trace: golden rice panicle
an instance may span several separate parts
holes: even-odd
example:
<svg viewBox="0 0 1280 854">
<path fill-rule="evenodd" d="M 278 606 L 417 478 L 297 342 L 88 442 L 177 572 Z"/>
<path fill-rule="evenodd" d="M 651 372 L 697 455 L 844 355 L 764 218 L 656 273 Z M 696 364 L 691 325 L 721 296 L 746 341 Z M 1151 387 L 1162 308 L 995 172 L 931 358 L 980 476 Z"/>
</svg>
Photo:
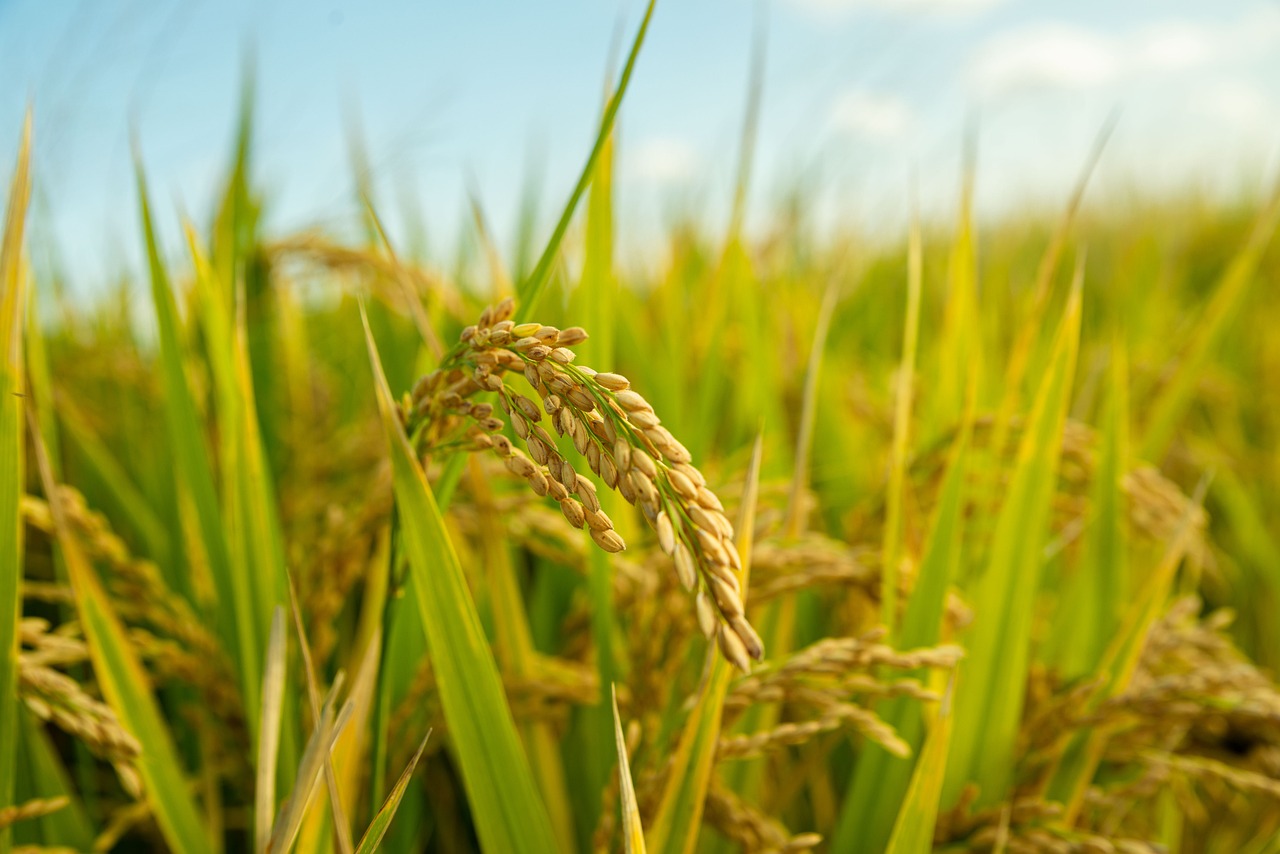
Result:
<svg viewBox="0 0 1280 854">
<path fill-rule="evenodd" d="M 514 304 L 509 298 L 484 310 L 477 324 L 464 329 L 459 342 L 437 371 L 417 383 L 408 404 L 406 424 L 425 434 L 443 438 L 457 427 L 433 428 L 429 420 L 469 415 L 474 422 L 463 439 L 444 442 L 470 450 L 491 448 L 515 474 L 525 479 L 537 494 L 555 497 L 570 524 L 587 530 L 595 543 L 608 552 L 621 551 L 625 545 L 600 507 L 594 486 L 559 451 L 550 431 L 570 439 L 577 453 L 604 483 L 640 509 L 657 536 L 660 548 L 672 558 L 677 579 L 695 598 L 699 626 L 708 639 L 714 639 L 725 657 L 744 671 L 764 654 L 763 644 L 746 617 L 742 595 L 741 562 L 734 541 L 734 532 L 721 503 L 693 463 L 689 451 L 666 429 L 648 401 L 623 376 L 578 365 L 572 347 L 588 339 L 581 327 L 563 329 L 539 323 L 513 323 Z M 464 399 L 479 391 L 495 391 L 512 431 L 526 445 L 527 457 L 499 433 L 505 423 Z M 503 381 L 512 372 L 521 375 L 537 394 L 538 402 L 515 391 Z"/>
</svg>

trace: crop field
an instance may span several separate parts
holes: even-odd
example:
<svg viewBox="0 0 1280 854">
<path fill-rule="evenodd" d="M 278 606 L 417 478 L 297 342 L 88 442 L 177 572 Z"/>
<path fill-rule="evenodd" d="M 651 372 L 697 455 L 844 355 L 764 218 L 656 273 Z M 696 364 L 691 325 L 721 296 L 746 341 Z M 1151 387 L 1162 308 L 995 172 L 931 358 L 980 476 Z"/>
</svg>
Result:
<svg viewBox="0 0 1280 854">
<path fill-rule="evenodd" d="M 130 232 L 147 254 L 138 278 L 93 301 L 75 301 L 31 259 L 29 201 L 41 178 L 38 104 L 8 174 L 0 283 L 0 851 L 787 852 L 1280 852 L 1280 314 L 1280 191 L 1222 204 L 1191 198 L 1105 208 L 1089 202 L 1091 159 L 1058 214 L 979 223 L 971 200 L 982 169 L 968 168 L 953 217 L 883 242 L 819 235 L 800 210 L 761 235 L 743 228 L 744 164 L 729 223 L 673 228 L 643 269 L 616 259 L 614 121 L 644 36 L 642 26 L 559 221 L 513 249 L 492 240 L 479 208 L 458 257 L 419 257 L 388 237 L 373 190 L 364 187 L 362 238 L 261 228 L 269 197 L 256 182 L 249 101 L 210 225 L 198 227 L 148 192 L 145 160 L 136 163 L 140 219 Z"/>
</svg>

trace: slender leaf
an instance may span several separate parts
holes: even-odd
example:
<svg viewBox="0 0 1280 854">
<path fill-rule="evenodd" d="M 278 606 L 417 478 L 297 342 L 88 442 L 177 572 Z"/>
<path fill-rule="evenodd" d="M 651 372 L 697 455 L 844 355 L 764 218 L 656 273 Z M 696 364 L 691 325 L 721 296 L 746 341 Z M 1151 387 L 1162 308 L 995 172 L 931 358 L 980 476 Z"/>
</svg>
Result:
<svg viewBox="0 0 1280 854">
<path fill-rule="evenodd" d="M 24 386 L 23 330 L 25 309 L 23 255 L 25 218 L 30 192 L 31 115 L 28 111 L 8 197 L 3 237 L 0 246 L 0 809 L 14 804 L 16 734 L 18 726 L 17 674 L 18 662 L 18 625 L 21 614 L 21 587 L 23 567 L 23 523 L 19 506 L 24 484 L 23 390 Z M 0 827 L 0 852 L 9 850 L 11 829 Z"/>
<path fill-rule="evenodd" d="M 1056 487 L 1061 440 L 1075 365 L 1080 330 L 1082 273 L 1078 272 L 1057 336 L 1053 354 L 1022 435 L 1012 476 L 998 518 L 989 560 L 971 595 L 975 619 L 966 641 L 969 656 L 957 686 L 955 742 L 950 758 L 944 800 L 952 804 L 968 780 L 980 783 L 980 803 L 999 802 L 1009 784 L 1027 676 L 1035 596 L 1038 588 L 1051 501 Z"/>
<path fill-rule="evenodd" d="M 904 539 L 902 512 L 905 489 L 907 455 L 920 314 L 923 254 L 921 229 L 918 214 L 913 214 L 908 246 L 907 304 L 904 325 L 903 359 L 898 374 L 898 384 L 895 394 L 894 423 L 883 547 L 881 590 L 881 619 L 890 639 L 896 636 L 898 579 Z"/>
<path fill-rule="evenodd" d="M 286 675 L 285 671 L 287 646 L 284 609 L 278 605 L 273 613 L 263 677 L 255 793 L 255 852 L 265 852 L 270 839 L 276 809 L 275 798 L 280 726 Z"/>
<path fill-rule="evenodd" d="M 1213 288 L 1213 296 L 1199 317 L 1193 337 L 1186 348 L 1171 379 L 1166 383 L 1152 406 L 1145 424 L 1141 447 L 1141 457 L 1158 462 L 1165 454 L 1181 419 L 1193 401 L 1197 387 L 1216 345 L 1222 340 L 1255 280 L 1259 264 L 1280 222 L 1280 187 L 1276 188 L 1268 204 L 1259 213 L 1245 243 L 1237 252 Z"/>
<path fill-rule="evenodd" d="M 546 807 L 539 798 L 527 757 L 519 741 L 495 663 L 464 576 L 428 482 L 404 434 L 395 409 L 395 400 L 386 382 L 367 319 L 362 313 L 380 411 L 390 447 L 397 508 L 403 520 L 403 541 L 415 582 L 413 591 L 424 628 L 440 697 L 483 848 L 491 852 L 542 852 L 556 848 Z"/>
<path fill-rule="evenodd" d="M 1100 703 L 1122 693 L 1129 685 L 1150 631 L 1168 600 L 1176 571 L 1189 547 L 1193 530 L 1192 521 L 1200 510 L 1208 484 L 1207 478 L 1200 484 L 1192 501 L 1187 504 L 1164 554 L 1126 610 L 1121 624 L 1097 669 L 1101 682 L 1098 689 L 1085 701 L 1084 713 L 1095 710 Z M 1102 757 L 1102 752 L 1110 732 L 1109 726 L 1078 730 L 1068 745 L 1049 787 L 1049 797 L 1066 804 L 1066 821 L 1073 822 L 1083 805 L 1084 797 Z"/>
<path fill-rule="evenodd" d="M 227 640 L 232 661 L 236 664 L 247 709 L 258 709 L 259 661 L 252 658 L 257 647 L 251 594 L 252 586 L 247 567 L 232 563 L 223 525 L 210 457 L 202 439 L 204 435 L 185 370 L 182 337 L 176 302 L 157 244 L 143 170 L 139 160 L 136 167 L 142 226 L 147 254 L 160 349 L 160 366 L 164 392 L 164 415 L 173 454 L 172 467 L 180 497 L 179 511 L 194 513 L 199 540 L 216 591 L 220 635 Z"/>
<path fill-rule="evenodd" d="M 1129 416 L 1127 362 L 1123 342 L 1117 338 L 1111 350 L 1110 390 L 1100 436 L 1100 444 L 1090 492 L 1090 510 L 1083 551 L 1084 556 L 1061 597 L 1060 615 L 1055 627 L 1059 664 L 1066 678 L 1082 677 L 1094 672 L 1119 626 L 1124 606 L 1131 598 L 1128 559 L 1127 511 L 1122 483 L 1128 456 L 1128 420 Z"/>
<path fill-rule="evenodd" d="M 952 692 L 950 686 L 945 694 L 922 753 L 917 764 L 886 850 L 886 854 L 926 854 L 933 850 L 933 839 L 953 728 L 953 717 L 951 713 Z"/>
<path fill-rule="evenodd" d="M 326 696 L 312 733 L 304 749 L 295 778 L 294 788 L 275 823 L 266 851 L 270 854 L 282 854 L 292 848 L 323 772 L 324 765 L 338 736 L 344 728 L 353 710 L 353 704 L 349 701 L 343 705 L 341 712 L 335 713 L 337 698 L 342 686 L 343 680 L 340 673 Z"/>
<path fill-rule="evenodd" d="M 916 580 L 904 616 L 900 640 L 901 647 L 909 649 L 931 646 L 940 640 L 947 589 L 958 576 L 962 560 L 966 478 L 968 473 L 971 416 L 965 417 L 938 500 L 938 505 Z M 873 743 L 863 745 L 832 842 L 835 850 L 851 852 L 875 852 L 883 850 L 891 835 L 893 816 L 898 815 L 911 780 L 912 762 L 893 756 Z M 914 750 L 920 747 L 925 725 L 919 701 L 906 697 L 889 699 L 878 713 Z"/>
<path fill-rule="evenodd" d="M 656 0 L 650 0 L 647 7 L 616 88 L 605 109 L 593 147 L 578 180 L 562 212 L 561 216 L 532 273 L 520 285 L 517 294 L 519 317 L 527 320 L 536 309 L 539 301 L 549 281 L 564 237 L 578 203 L 590 182 L 597 161 L 608 144 L 617 114 L 627 90 L 653 13 Z"/>
<path fill-rule="evenodd" d="M 143 781 L 145 797 L 170 849 L 197 854 L 213 850 L 200 818 L 165 719 L 132 644 L 74 530 L 68 523 L 38 430 L 33 430 L 33 442 L 41 477 L 53 517 L 57 539 L 70 578 L 77 611 L 101 692 L 124 727 L 140 742 L 142 749 L 137 765 Z"/>
<path fill-rule="evenodd" d="M 315 674 L 315 667 L 306 635 L 305 628 L 295 589 L 290 578 L 289 599 L 294 625 L 298 636 L 309 702 L 313 718 L 319 719 L 322 711 L 318 685 Z M 327 750 L 322 757 L 322 767 L 330 803 L 336 834 L 337 847 L 340 854 L 351 854 L 353 847 L 349 826 L 343 806 L 331 756 Z"/>
<path fill-rule="evenodd" d="M 423 739 L 414 755 L 392 789 L 383 805 L 376 815 L 356 848 L 356 854 L 373 854 L 378 850 L 384 836 L 399 807 L 414 772 L 424 752 L 430 736 L 430 731 Z"/>
<path fill-rule="evenodd" d="M 621 810 L 625 854 L 645 854 L 645 839 L 635 790 L 631 775 L 626 742 L 617 706 L 616 687 L 613 687 L 611 696 L 616 748 L 618 760 L 618 772 L 621 797 Z"/>
</svg>

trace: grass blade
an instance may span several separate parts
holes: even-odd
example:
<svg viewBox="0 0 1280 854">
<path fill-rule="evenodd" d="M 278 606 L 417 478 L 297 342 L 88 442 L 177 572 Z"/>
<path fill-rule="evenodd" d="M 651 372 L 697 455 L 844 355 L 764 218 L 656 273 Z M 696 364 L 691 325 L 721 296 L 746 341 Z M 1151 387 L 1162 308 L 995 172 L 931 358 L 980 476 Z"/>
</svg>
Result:
<svg viewBox="0 0 1280 854">
<path fill-rule="evenodd" d="M 1122 341 L 1117 337 L 1111 352 L 1110 388 L 1100 436 L 1100 445 L 1090 497 L 1090 517 L 1083 547 L 1084 559 L 1071 577 L 1071 583 L 1062 595 L 1056 629 L 1057 659 L 1065 677 L 1072 679 L 1094 673 L 1120 623 L 1122 610 L 1131 597 L 1128 560 L 1127 515 L 1122 481 L 1128 457 L 1128 419 L 1129 415 L 1127 359 Z"/>
<path fill-rule="evenodd" d="M 1154 571 L 1150 574 L 1125 614 L 1120 628 L 1109 645 L 1096 673 L 1102 680 L 1101 685 L 1086 702 L 1086 709 L 1092 710 L 1105 700 L 1118 695 L 1129 685 L 1150 630 L 1159 617 L 1171 591 L 1176 571 L 1186 553 L 1193 528 L 1192 519 L 1201 508 L 1208 484 L 1206 480 L 1201 482 L 1192 501 L 1188 502 L 1172 540 Z M 1078 814 L 1099 763 L 1109 733 L 1106 727 L 1081 730 L 1068 746 L 1049 787 L 1049 797 L 1066 804 L 1065 819 L 1069 825 Z"/>
<path fill-rule="evenodd" d="M 415 754 L 393 787 L 383 805 L 376 815 L 356 848 L 356 854 L 372 854 L 379 850 L 379 846 L 397 811 L 414 772 L 424 752 L 430 736 L 429 731 L 420 744 Z"/>
<path fill-rule="evenodd" d="M 942 701 L 932 729 L 918 762 L 887 848 L 885 854 L 926 854 L 933 850 L 933 838 L 953 728 L 954 719 L 951 713 L 952 690 L 950 684 Z"/>
<path fill-rule="evenodd" d="M 497 508 L 487 477 L 476 455 L 465 455 L 470 463 L 472 496 L 479 513 L 478 522 L 483 532 L 479 555 L 493 621 L 494 646 L 505 677 L 518 680 L 538 680 L 541 675 L 524 602 L 503 523 L 501 511 Z M 519 732 L 532 763 L 536 786 L 546 807 L 559 843 L 559 850 L 569 854 L 576 848 L 573 815 L 561 757 L 553 730 L 544 722 L 520 722 Z"/>
<path fill-rule="evenodd" d="M 316 681 L 314 664 L 295 590 L 290 578 L 289 595 L 290 605 L 294 624 L 298 637 L 311 711 L 315 719 L 319 719 L 322 711 L 318 685 Z M 330 751 L 325 751 L 322 757 L 322 768 L 329 797 L 339 854 L 351 854 L 353 846 L 350 834 L 350 829 L 342 803 Z"/>
<path fill-rule="evenodd" d="M 517 293 L 519 318 L 526 319 L 532 316 L 549 281 L 560 247 L 577 205 L 591 180 L 597 161 L 608 144 L 619 108 L 625 95 L 652 16 L 656 0 L 649 1 L 615 91 L 607 103 L 593 147 L 577 183 L 572 191 L 559 220 L 532 273 L 521 283 Z"/>
<path fill-rule="evenodd" d="M 116 510 L 137 533 L 149 556 L 166 572 L 166 579 L 175 590 L 183 590 L 185 585 L 182 579 L 173 577 L 182 566 L 173 562 L 173 551 L 168 531 L 119 460 L 93 432 L 79 406 L 69 397 L 64 395 L 57 399 L 55 410 L 62 427 L 61 434 L 75 450 L 79 458 L 105 488 L 103 498 L 104 510 Z"/>
<path fill-rule="evenodd" d="M 92 565 L 65 516 L 60 493 L 53 478 L 38 430 L 32 430 L 33 443 L 43 485 L 53 517 L 56 535 L 71 582 L 76 608 L 101 692 L 125 728 L 136 737 L 143 748 L 137 764 L 144 784 L 145 796 L 166 841 L 172 850 L 202 854 L 213 850 L 194 803 L 165 718 L 154 697 L 147 676 Z"/>
<path fill-rule="evenodd" d="M 337 715 L 334 711 L 343 680 L 340 673 L 326 697 L 314 729 L 303 752 L 295 778 L 294 788 L 273 828 L 272 834 L 266 849 L 269 854 L 286 852 L 291 849 L 301 827 L 333 744 L 350 717 L 352 704 L 347 702 Z"/>
<path fill-rule="evenodd" d="M 202 440 L 203 432 L 185 370 L 181 331 L 175 297 L 157 245 L 143 169 L 139 160 L 136 169 L 140 208 L 158 333 L 165 419 L 173 456 L 172 465 L 182 512 L 194 512 L 195 524 L 217 595 L 218 626 L 239 673 L 247 709 L 258 709 L 259 662 L 251 657 L 257 648 L 254 617 L 250 598 L 252 586 L 245 567 L 232 564 L 223 526 L 210 456 Z"/>
<path fill-rule="evenodd" d="M 1082 273 L 1078 271 L 1057 335 L 1053 353 L 1020 442 L 1015 466 L 997 522 L 988 563 L 971 594 L 976 619 L 966 641 L 969 659 L 960 672 L 956 708 L 956 743 L 950 758 L 944 800 L 952 803 L 967 780 L 981 785 L 980 803 L 999 802 L 1010 780 L 1029 661 L 1033 606 L 1038 587 L 1051 500 L 1056 488 L 1061 439 L 1074 374 L 1080 327 Z"/>
<path fill-rule="evenodd" d="M 1176 372 L 1160 393 L 1150 410 L 1146 423 L 1140 451 L 1142 458 L 1159 463 L 1167 450 L 1182 417 L 1193 401 L 1197 385 L 1208 364 L 1214 348 L 1222 339 L 1249 290 L 1265 251 L 1280 222 L 1280 186 L 1260 212 L 1245 243 L 1238 251 L 1213 288 L 1213 296 L 1197 322 L 1194 336 L 1184 352 Z"/>
<path fill-rule="evenodd" d="M 713 649 L 709 651 L 711 659 L 711 672 L 683 730 L 674 756 L 658 811 L 646 839 L 647 846 L 657 852 L 688 854 L 696 849 L 706 794 L 711 777 L 719 739 L 724 699 L 735 668 Z M 742 560 L 742 598 L 747 601 L 756 504 L 763 451 L 763 434 L 756 437 L 739 516 L 736 526 L 739 554 Z"/>
<path fill-rule="evenodd" d="M 362 314 L 379 407 L 390 448 L 397 505 L 401 517 L 403 542 L 414 578 L 414 594 L 426 633 L 428 650 L 436 676 L 437 686 L 482 846 L 488 852 L 537 852 L 557 850 L 550 820 L 534 784 L 531 768 L 518 737 L 495 663 L 464 576 L 428 482 L 408 442 L 396 413 L 395 399 L 387 385 L 366 315 Z"/>
<path fill-rule="evenodd" d="M 265 852 L 270 839 L 275 812 L 275 791 L 281 717 L 283 702 L 287 645 L 285 630 L 283 608 L 277 606 L 273 614 L 263 678 L 262 700 L 260 714 L 257 771 L 255 791 L 255 852 Z"/>
<path fill-rule="evenodd" d="M 625 854 L 645 854 L 646 850 L 643 828 L 641 822 L 639 808 L 630 769 L 626 742 L 617 706 L 616 685 L 611 692 L 615 738 L 618 760 L 618 770 L 621 798 L 621 811 Z"/>
<path fill-rule="evenodd" d="M 928 433 L 933 436 L 950 429 L 962 417 L 970 385 L 983 377 L 981 335 L 977 299 L 977 232 L 973 210 L 975 159 L 971 138 L 965 146 L 963 179 L 957 229 L 950 248 L 947 271 L 948 293 L 934 368 L 934 386 L 931 391 Z M 973 399 L 981 400 L 980 389 L 974 389 Z"/>
<path fill-rule="evenodd" d="M 14 834 L 16 844 L 42 844 L 48 846 L 63 846 L 81 851 L 89 850 L 93 845 L 94 831 L 84 807 L 50 736 L 39 719 L 23 710 L 19 714 L 20 736 L 17 740 L 18 758 L 18 783 L 17 802 L 38 798 L 70 797 L 70 804 L 54 816 L 45 816 L 25 825 Z"/>
<path fill-rule="evenodd" d="M 900 644 L 905 650 L 935 645 L 940 639 L 947 590 L 958 576 L 962 561 L 966 480 L 969 470 L 970 416 L 965 417 L 940 494 L 938 505 L 913 590 L 904 615 Z M 899 814 L 911 780 L 911 764 L 869 743 L 861 751 L 832 842 L 834 850 L 869 854 L 883 849 L 892 834 L 892 817 Z M 920 703 L 908 698 L 894 698 L 885 703 L 879 714 L 915 750 L 920 746 L 925 724 Z"/>
<path fill-rule="evenodd" d="M 31 116 L 28 112 L 8 198 L 3 238 L 0 248 L 0 731 L 7 735 L 0 738 L 0 809 L 13 805 L 15 791 L 16 733 L 18 724 L 17 676 L 18 660 L 18 625 L 21 613 L 21 584 L 23 568 L 23 524 L 19 506 L 24 482 L 23 366 L 24 278 L 22 259 L 26 213 L 30 192 Z M 11 834 L 10 828 L 0 828 L 0 850 L 8 850 Z"/>
<path fill-rule="evenodd" d="M 911 406 L 915 369 L 921 299 L 923 254 L 921 230 L 918 215 L 913 213 L 908 245 L 907 305 L 904 327 L 903 357 L 895 393 L 894 424 L 883 548 L 881 595 L 881 621 L 887 629 L 890 642 L 896 635 L 898 578 L 904 538 L 902 511 L 905 489 L 907 456 L 909 441 Z"/>
</svg>

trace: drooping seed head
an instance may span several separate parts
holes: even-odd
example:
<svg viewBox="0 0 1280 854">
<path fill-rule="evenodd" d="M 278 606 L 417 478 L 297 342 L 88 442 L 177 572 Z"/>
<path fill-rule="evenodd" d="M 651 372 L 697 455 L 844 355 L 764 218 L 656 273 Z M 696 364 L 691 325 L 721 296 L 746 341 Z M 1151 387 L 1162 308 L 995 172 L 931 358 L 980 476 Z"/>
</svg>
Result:
<svg viewBox="0 0 1280 854">
<path fill-rule="evenodd" d="M 758 634 L 744 616 L 738 615 L 729 619 L 729 626 L 742 642 L 747 653 L 751 658 L 758 661 L 763 659 L 764 651 L 763 643 Z"/>
<path fill-rule="evenodd" d="M 585 521 L 585 512 L 583 506 L 577 501 L 572 498 L 567 497 L 560 501 L 559 505 L 563 515 L 573 527 L 581 529 L 584 525 Z"/>
<path fill-rule="evenodd" d="M 575 491 L 579 498 L 586 507 L 594 511 L 599 511 L 600 506 L 594 485 L 585 477 L 579 474 L 576 479 L 576 486 Z"/>
<path fill-rule="evenodd" d="M 532 336 L 541 325 L 537 323 L 523 323 L 513 326 L 510 331 L 512 335 L 517 338 L 522 338 Z"/>
<path fill-rule="evenodd" d="M 598 384 L 609 390 L 617 392 L 629 389 L 630 383 L 626 377 L 619 374 L 603 372 L 596 374 L 594 378 Z"/>
<path fill-rule="evenodd" d="M 642 396 L 630 389 L 616 392 L 614 396 L 616 403 L 628 412 L 651 411 L 652 407 Z"/>
<path fill-rule="evenodd" d="M 632 467 L 636 470 L 644 474 L 645 477 L 653 481 L 657 476 L 657 467 L 653 458 L 646 453 L 641 451 L 632 453 L 631 458 Z"/>
<path fill-rule="evenodd" d="M 619 473 L 624 474 L 630 472 L 632 455 L 630 444 L 622 437 L 618 437 L 614 444 L 613 451 L 613 457 L 616 463 Z"/>
<path fill-rule="evenodd" d="M 672 468 L 667 470 L 666 474 L 669 482 L 674 490 L 683 498 L 687 501 L 691 501 L 696 499 L 698 494 L 697 488 L 682 472 L 677 469 Z"/>
<path fill-rule="evenodd" d="M 674 551 L 676 541 L 673 527 L 669 517 L 665 511 L 660 511 L 656 517 L 655 527 L 661 549 L 665 553 L 669 555 Z"/>
<path fill-rule="evenodd" d="M 718 644 L 726 659 L 746 673 L 750 672 L 750 663 L 744 643 L 735 632 L 726 625 L 721 624 L 717 636 Z"/>
<path fill-rule="evenodd" d="M 677 542 L 674 547 L 673 558 L 678 578 L 685 589 L 691 591 L 697 586 L 697 572 L 692 555 L 683 542 Z"/>
<path fill-rule="evenodd" d="M 527 478 L 536 468 L 533 462 L 528 458 L 522 455 L 517 452 L 507 458 L 506 463 L 507 468 L 513 473 L 521 477 Z"/>
<path fill-rule="evenodd" d="M 581 327 L 575 326 L 561 330 L 556 340 L 557 345 L 563 347 L 571 347 L 584 342 L 589 338 L 588 333 Z"/>
<path fill-rule="evenodd" d="M 597 530 L 591 527 L 590 534 L 595 543 L 607 552 L 612 553 L 616 553 L 622 551 L 625 547 L 625 543 L 619 535 L 613 530 Z"/>
<path fill-rule="evenodd" d="M 539 497 L 545 497 L 548 493 L 550 482 L 541 469 L 535 467 L 534 469 L 526 478 L 532 489 Z"/>
<path fill-rule="evenodd" d="M 706 592 L 699 589 L 695 599 L 696 616 L 700 631 L 709 640 L 715 636 L 719 624 L 716 607 Z"/>
<path fill-rule="evenodd" d="M 588 508 L 584 507 L 587 524 L 594 530 L 604 531 L 613 529 L 613 523 L 609 516 L 602 510 L 597 510 L 593 511 Z"/>
</svg>

